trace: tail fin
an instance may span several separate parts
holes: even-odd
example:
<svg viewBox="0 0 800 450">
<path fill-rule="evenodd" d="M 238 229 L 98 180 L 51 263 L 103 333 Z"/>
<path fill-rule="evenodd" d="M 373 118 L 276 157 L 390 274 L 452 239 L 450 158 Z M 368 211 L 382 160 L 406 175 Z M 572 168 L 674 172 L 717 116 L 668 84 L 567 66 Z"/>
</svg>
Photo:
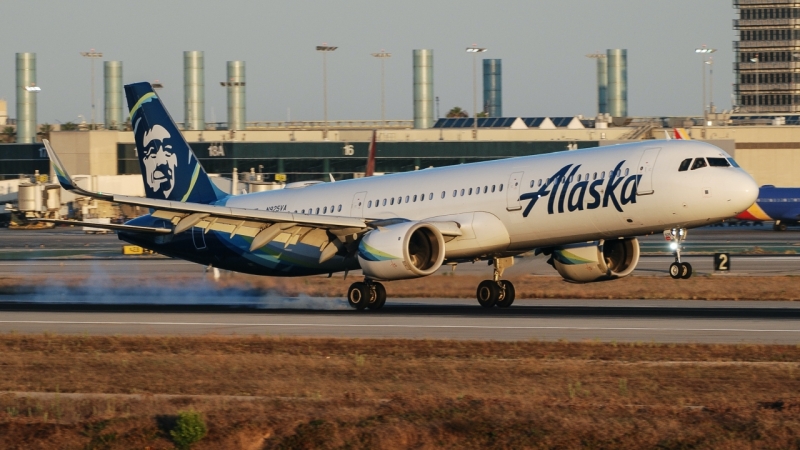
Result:
<svg viewBox="0 0 800 450">
<path fill-rule="evenodd" d="M 376 130 L 373 130 L 372 140 L 371 141 L 368 152 L 368 160 L 367 162 L 365 176 L 369 177 L 374 175 L 375 168 L 376 148 Z"/>
<path fill-rule="evenodd" d="M 177 127 L 161 101 L 149 83 L 143 82 L 124 86 L 142 174 L 144 181 L 146 197 L 156 199 L 209 204 L 221 199 L 225 196 L 211 181 Z"/>
</svg>

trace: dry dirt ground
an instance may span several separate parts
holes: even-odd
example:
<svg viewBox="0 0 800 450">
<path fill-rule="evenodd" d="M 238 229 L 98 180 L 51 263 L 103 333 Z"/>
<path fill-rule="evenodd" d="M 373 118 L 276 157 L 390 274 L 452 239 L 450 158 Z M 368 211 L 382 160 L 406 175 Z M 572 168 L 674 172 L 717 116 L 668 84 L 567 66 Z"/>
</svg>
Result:
<svg viewBox="0 0 800 450">
<path fill-rule="evenodd" d="M 800 444 L 800 346 L 627 344 L 518 342 L 514 343 L 407 340 L 299 339 L 262 336 L 175 338 L 4 335 L 0 336 L 0 449 L 85 449 L 174 448 L 169 434 L 178 412 L 193 408 L 204 416 L 209 434 L 194 447 L 198 449 L 325 448 L 373 449 L 438 448 L 797 448 Z"/>
<path fill-rule="evenodd" d="M 800 277 L 794 276 L 716 276 L 694 277 L 688 280 L 672 280 L 667 277 L 631 276 L 618 280 L 584 284 L 566 282 L 560 277 L 526 275 L 510 278 L 516 288 L 517 298 L 634 299 L 762 300 L 800 300 Z M 314 296 L 345 296 L 349 285 L 361 278 L 351 277 L 345 280 L 341 275 L 332 278 L 320 277 L 286 278 L 263 277 L 237 274 L 228 274 L 219 280 L 167 276 L 142 278 L 128 277 L 109 280 L 103 290 L 114 289 L 125 290 L 131 287 L 150 286 L 157 289 L 172 285 L 199 289 L 248 290 L 256 294 L 263 293 L 291 296 L 305 295 Z M 384 283 L 390 296 L 394 298 L 422 297 L 427 298 L 475 298 L 475 288 L 485 277 L 470 275 L 438 275 L 423 278 Z M 0 276 L 0 294 L 46 293 L 48 289 L 80 291 L 91 287 L 96 288 L 97 280 L 89 280 L 89 276 L 28 276 L 24 278 Z"/>
</svg>

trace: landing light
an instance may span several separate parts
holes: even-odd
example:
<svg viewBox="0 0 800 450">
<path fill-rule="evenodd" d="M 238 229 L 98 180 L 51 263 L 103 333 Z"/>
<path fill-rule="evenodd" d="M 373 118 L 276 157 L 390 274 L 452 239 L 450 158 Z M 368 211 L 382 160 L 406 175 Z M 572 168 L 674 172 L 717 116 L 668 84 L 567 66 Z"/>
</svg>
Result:
<svg viewBox="0 0 800 450">
<path fill-rule="evenodd" d="M 670 248 L 673 250 L 677 250 L 678 246 L 679 245 L 675 242 L 671 242 L 673 243 L 670 243 Z"/>
</svg>

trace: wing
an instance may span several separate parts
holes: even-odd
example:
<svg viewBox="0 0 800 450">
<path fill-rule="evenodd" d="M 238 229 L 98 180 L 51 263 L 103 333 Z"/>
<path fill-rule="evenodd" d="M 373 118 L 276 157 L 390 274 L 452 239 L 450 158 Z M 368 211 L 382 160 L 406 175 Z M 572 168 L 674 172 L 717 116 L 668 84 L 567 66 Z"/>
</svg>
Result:
<svg viewBox="0 0 800 450">
<path fill-rule="evenodd" d="M 67 223 L 121 231 L 151 233 L 170 233 L 177 234 L 194 227 L 228 233 L 232 236 L 238 235 L 252 237 L 250 252 L 262 247 L 283 233 L 300 238 L 317 229 L 325 230 L 325 238 L 319 240 L 322 251 L 321 262 L 333 257 L 342 243 L 354 241 L 359 235 L 372 229 L 363 219 L 347 217 L 311 215 L 263 211 L 255 209 L 235 208 L 217 205 L 184 202 L 90 192 L 79 187 L 71 178 L 47 139 L 43 141 L 59 182 L 64 189 L 79 195 L 122 204 L 146 207 L 151 209 L 151 216 L 165 220 L 173 224 L 172 228 L 155 228 L 124 225 L 84 223 L 75 221 L 49 221 L 56 223 Z"/>
</svg>

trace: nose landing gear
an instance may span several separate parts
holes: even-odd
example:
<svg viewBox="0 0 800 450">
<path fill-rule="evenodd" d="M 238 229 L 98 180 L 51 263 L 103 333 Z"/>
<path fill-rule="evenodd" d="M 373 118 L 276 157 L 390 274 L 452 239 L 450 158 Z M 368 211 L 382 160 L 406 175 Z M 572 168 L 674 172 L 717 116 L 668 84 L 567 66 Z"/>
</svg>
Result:
<svg viewBox="0 0 800 450">
<path fill-rule="evenodd" d="M 480 305 L 485 308 L 491 308 L 495 306 L 502 308 L 508 307 L 512 305 L 515 299 L 515 289 L 512 283 L 506 280 L 500 280 L 505 269 L 512 266 L 514 261 L 512 256 L 507 258 L 493 258 L 494 270 L 494 275 L 492 280 L 485 280 L 480 283 L 477 289 L 476 297 Z"/>
<path fill-rule="evenodd" d="M 693 272 L 692 266 L 687 262 L 682 262 L 680 253 L 681 251 L 681 244 L 685 239 L 688 231 L 684 228 L 674 228 L 669 230 L 664 230 L 664 236 L 666 241 L 670 242 L 670 246 L 675 257 L 675 262 L 672 263 L 669 268 L 669 274 L 674 279 L 687 279 L 691 277 Z"/>
</svg>

